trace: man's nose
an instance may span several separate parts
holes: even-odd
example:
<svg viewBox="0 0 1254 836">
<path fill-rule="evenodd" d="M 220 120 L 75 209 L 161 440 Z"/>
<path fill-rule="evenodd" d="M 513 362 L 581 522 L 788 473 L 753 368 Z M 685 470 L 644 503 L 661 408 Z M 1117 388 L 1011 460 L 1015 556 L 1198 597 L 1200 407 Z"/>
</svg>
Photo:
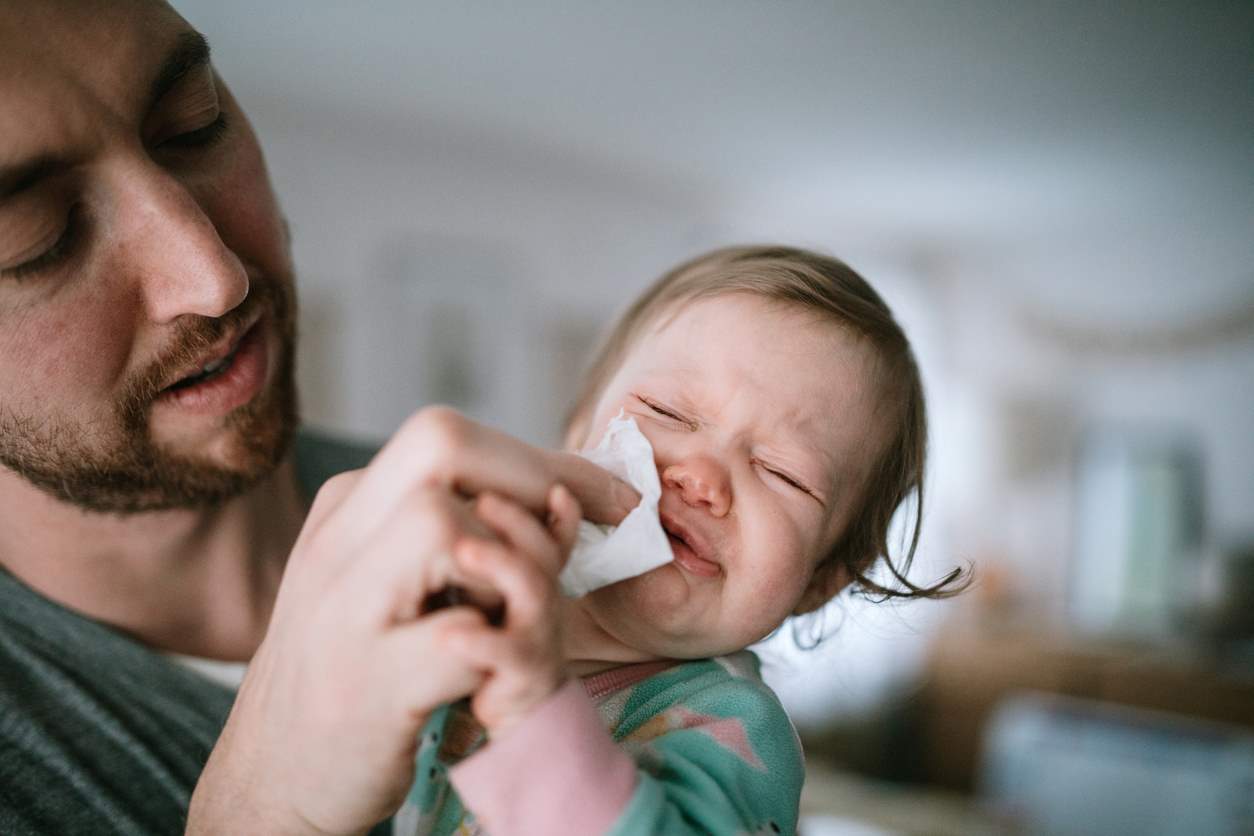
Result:
<svg viewBox="0 0 1254 836">
<path fill-rule="evenodd" d="M 722 518 L 730 511 L 733 497 L 729 475 L 726 469 L 712 458 L 705 456 L 693 456 L 665 467 L 662 476 L 663 484 L 679 492 L 684 502 L 693 507 L 704 505 L 713 516 Z"/>
<path fill-rule="evenodd" d="M 185 313 L 217 318 L 238 306 L 248 295 L 249 280 L 242 262 L 222 241 L 216 228 L 194 196 L 180 181 L 159 169 L 150 169 L 133 179 L 126 195 L 130 220 L 127 246 L 132 255 L 127 265 L 137 272 L 149 318 L 156 323 L 170 322 Z"/>
</svg>

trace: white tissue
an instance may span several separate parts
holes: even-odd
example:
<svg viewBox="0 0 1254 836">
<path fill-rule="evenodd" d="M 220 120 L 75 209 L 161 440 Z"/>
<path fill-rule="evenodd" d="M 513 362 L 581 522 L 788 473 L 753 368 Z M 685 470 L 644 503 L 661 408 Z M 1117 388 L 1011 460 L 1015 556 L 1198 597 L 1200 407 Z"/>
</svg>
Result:
<svg viewBox="0 0 1254 836">
<path fill-rule="evenodd" d="M 668 538 L 660 523 L 658 504 L 661 493 L 661 486 L 650 443 L 640 431 L 633 418 L 625 418 L 621 412 L 609 423 L 605 435 L 594 449 L 583 451 L 581 455 L 624 480 L 641 494 L 641 502 L 616 526 L 605 526 L 583 521 L 580 526 L 577 542 L 559 579 L 563 593 L 569 597 L 579 597 L 593 590 L 646 572 L 672 561 L 673 555 Z"/>
</svg>

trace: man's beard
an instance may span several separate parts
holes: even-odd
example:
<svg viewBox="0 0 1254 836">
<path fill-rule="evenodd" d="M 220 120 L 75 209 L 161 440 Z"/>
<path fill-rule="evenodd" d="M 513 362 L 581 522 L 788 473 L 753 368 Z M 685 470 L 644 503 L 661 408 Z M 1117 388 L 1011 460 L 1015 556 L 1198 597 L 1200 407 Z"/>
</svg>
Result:
<svg viewBox="0 0 1254 836">
<path fill-rule="evenodd" d="M 240 494 L 270 475 L 286 455 L 299 420 L 294 374 L 295 304 L 292 283 L 266 278 L 253 281 L 246 301 L 219 319 L 188 315 L 171 340 L 171 348 L 128 383 L 113 406 L 113 428 L 46 415 L 18 415 L 0 405 L 0 464 L 59 500 L 92 512 L 123 514 L 213 506 Z M 231 412 L 224 421 L 232 434 L 228 464 L 162 449 L 151 437 L 149 418 L 153 406 L 172 376 L 187 368 L 227 335 L 237 332 L 259 312 L 267 318 L 277 338 L 277 362 L 272 383 L 249 402 Z M 104 447 L 89 445 L 88 440 L 104 438 Z"/>
</svg>

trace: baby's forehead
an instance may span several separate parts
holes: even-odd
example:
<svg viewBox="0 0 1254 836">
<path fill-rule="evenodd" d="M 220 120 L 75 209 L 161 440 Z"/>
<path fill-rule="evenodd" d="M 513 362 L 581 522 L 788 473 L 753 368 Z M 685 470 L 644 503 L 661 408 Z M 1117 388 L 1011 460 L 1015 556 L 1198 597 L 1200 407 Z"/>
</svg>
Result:
<svg viewBox="0 0 1254 836">
<path fill-rule="evenodd" d="M 790 353 L 795 365 L 814 369 L 857 366 L 868 375 L 875 373 L 880 354 L 862 333 L 830 312 L 790 301 L 738 292 L 680 300 L 654 314 L 623 352 L 622 363 L 641 353 L 647 353 L 650 366 L 659 371 L 689 372 L 698 376 L 712 365 L 740 357 L 751 359 L 764 347 Z"/>
<path fill-rule="evenodd" d="M 860 335 L 852 323 L 829 310 L 797 301 L 742 291 L 729 291 L 720 293 L 710 293 L 678 299 L 660 308 L 648 317 L 640 331 L 643 337 L 698 331 L 708 334 L 712 329 L 720 334 L 729 326 L 744 328 L 752 327 L 755 332 L 791 333 L 799 329 L 820 331 L 843 335 L 850 340 L 857 340 Z"/>
</svg>

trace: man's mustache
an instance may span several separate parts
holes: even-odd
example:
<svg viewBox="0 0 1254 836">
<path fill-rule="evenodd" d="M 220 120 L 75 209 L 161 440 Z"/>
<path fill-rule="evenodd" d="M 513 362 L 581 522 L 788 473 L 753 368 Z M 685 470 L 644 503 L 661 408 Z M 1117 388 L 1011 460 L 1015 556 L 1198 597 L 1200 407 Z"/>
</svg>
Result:
<svg viewBox="0 0 1254 836">
<path fill-rule="evenodd" d="M 268 312 L 276 320 L 283 319 L 285 312 L 281 294 L 273 281 L 255 278 L 250 284 L 249 294 L 241 304 L 218 318 L 189 314 L 177 321 L 168 346 L 127 387 L 120 407 L 127 423 L 142 422 L 153 402 L 161 395 L 172 376 L 184 370 L 229 335 L 239 336 L 243 327 L 260 311 L 263 316 Z"/>
</svg>

